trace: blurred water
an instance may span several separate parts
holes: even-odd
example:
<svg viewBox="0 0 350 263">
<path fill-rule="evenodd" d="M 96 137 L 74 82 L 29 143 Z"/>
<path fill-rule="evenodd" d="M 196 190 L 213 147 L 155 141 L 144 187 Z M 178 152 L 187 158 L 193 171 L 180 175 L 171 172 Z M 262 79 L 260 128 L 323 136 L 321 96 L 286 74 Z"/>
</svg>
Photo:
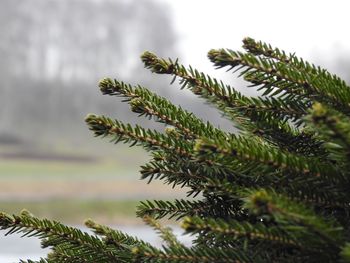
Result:
<svg viewBox="0 0 350 263">
<path fill-rule="evenodd" d="M 25 259 L 37 260 L 41 257 L 45 257 L 49 250 L 40 248 L 40 241 L 36 237 L 26 238 L 28 237 L 22 238 L 20 234 L 15 234 L 4 237 L 4 230 L 0 234 L 0 263 L 6 263 L 19 262 L 19 259 L 27 260 Z M 161 239 L 157 235 L 150 227 L 144 226 L 115 226 L 114 229 L 117 229 L 129 234 L 129 235 L 136 236 L 141 239 L 159 247 L 162 245 Z M 191 236 L 184 236 L 182 230 L 178 227 L 172 227 L 176 235 L 180 241 L 189 246 L 191 242 Z M 81 230 L 92 233 L 84 227 L 79 227 Z"/>
</svg>

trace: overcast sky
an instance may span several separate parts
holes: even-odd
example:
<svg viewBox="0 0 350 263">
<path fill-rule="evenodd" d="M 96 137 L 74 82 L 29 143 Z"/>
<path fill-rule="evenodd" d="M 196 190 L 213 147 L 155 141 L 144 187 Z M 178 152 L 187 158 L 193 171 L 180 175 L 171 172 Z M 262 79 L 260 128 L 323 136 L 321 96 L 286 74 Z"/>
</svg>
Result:
<svg viewBox="0 0 350 263">
<path fill-rule="evenodd" d="M 280 48 L 316 62 L 322 61 L 332 61 L 331 53 L 346 54 L 350 57 L 350 37 L 349 33 L 350 17 L 350 1 L 332 0 L 296 0 L 292 1 L 276 0 L 244 0 L 239 1 L 233 0 L 157 0 L 161 2 L 168 2 L 175 16 L 175 23 L 181 46 L 182 61 L 204 69 L 209 69 L 211 65 L 206 58 L 206 54 L 209 49 L 222 47 L 234 49 L 241 49 L 241 39 L 247 36 L 270 43 Z"/>
</svg>

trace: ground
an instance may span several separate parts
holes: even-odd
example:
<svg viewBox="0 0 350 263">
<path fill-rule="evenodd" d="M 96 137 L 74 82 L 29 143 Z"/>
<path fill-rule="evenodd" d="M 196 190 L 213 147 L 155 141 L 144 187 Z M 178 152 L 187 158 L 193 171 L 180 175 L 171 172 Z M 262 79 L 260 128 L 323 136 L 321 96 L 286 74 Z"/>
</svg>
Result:
<svg viewBox="0 0 350 263">
<path fill-rule="evenodd" d="M 119 148 L 118 154 L 109 154 L 100 158 L 92 155 L 77 153 L 67 153 L 63 151 L 55 152 L 37 152 L 33 154 L 27 151 L 10 150 L 3 147 L 0 151 L 0 210 L 9 213 L 17 213 L 25 208 L 37 216 L 58 220 L 70 224 L 81 224 L 88 217 L 105 224 L 134 224 L 141 223 L 141 220 L 136 218 L 135 211 L 139 201 L 147 199 L 171 199 L 185 196 L 184 190 L 180 189 L 174 190 L 158 181 L 149 184 L 145 181 L 139 180 L 139 166 L 147 161 L 148 156 L 140 149 Z"/>
</svg>

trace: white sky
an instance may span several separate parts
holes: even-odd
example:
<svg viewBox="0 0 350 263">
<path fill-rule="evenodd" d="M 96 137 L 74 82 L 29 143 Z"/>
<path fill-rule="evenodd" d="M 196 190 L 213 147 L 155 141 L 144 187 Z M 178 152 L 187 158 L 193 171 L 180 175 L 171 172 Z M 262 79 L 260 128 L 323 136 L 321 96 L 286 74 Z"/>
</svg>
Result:
<svg viewBox="0 0 350 263">
<path fill-rule="evenodd" d="M 350 19 L 350 1 L 344 0 L 302 0 L 287 1 L 281 0 L 230 0 L 158 0 L 169 2 L 175 16 L 175 24 L 180 41 L 181 49 L 181 61 L 187 63 L 204 70 L 212 68 L 206 57 L 207 52 L 212 48 L 222 48 L 241 49 L 241 41 L 244 37 L 249 36 L 257 40 L 262 40 L 289 52 L 295 52 L 299 56 L 316 61 L 332 61 L 331 53 L 350 53 L 350 37 L 349 33 Z M 323 57 L 318 59 L 319 54 Z"/>
</svg>

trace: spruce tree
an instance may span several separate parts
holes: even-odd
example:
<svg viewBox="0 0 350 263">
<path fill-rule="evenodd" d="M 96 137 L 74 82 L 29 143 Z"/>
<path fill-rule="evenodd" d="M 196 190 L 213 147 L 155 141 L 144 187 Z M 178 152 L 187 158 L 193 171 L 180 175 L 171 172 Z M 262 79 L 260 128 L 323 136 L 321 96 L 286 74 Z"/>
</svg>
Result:
<svg viewBox="0 0 350 263">
<path fill-rule="evenodd" d="M 186 68 L 176 60 L 162 59 L 147 51 L 141 57 L 145 67 L 158 74 L 167 74 L 180 82 L 181 86 L 216 106 L 240 131 L 236 134 L 221 130 L 180 107 L 140 86 L 132 86 L 118 80 L 106 78 L 99 83 L 100 91 L 106 95 L 122 97 L 130 106 L 132 111 L 166 125 L 165 133 L 124 123 L 104 116 L 88 115 L 85 121 L 96 136 L 109 138 L 113 143 L 122 142 L 141 146 L 151 153 L 152 159 L 141 168 L 141 178 L 148 181 L 161 180 L 174 186 L 187 187 L 188 198 L 174 201 L 153 200 L 141 202 L 136 214 L 156 230 L 165 242 L 162 249 L 121 232 L 88 220 L 85 224 L 95 232 L 93 236 L 58 222 L 37 218 L 25 211 L 19 215 L 0 214 L 0 228 L 8 230 L 7 234 L 19 232 L 26 236 L 36 236 L 42 240 L 42 246 L 51 248 L 51 253 L 39 262 L 263 262 L 350 262 L 350 222 L 349 218 L 350 192 L 350 87 L 337 76 L 294 55 L 284 52 L 265 43 L 246 38 L 242 41 L 245 52 L 226 49 L 210 50 L 207 56 L 216 67 L 240 72 L 240 76 L 263 93 L 258 97 L 247 97 L 228 85 L 190 67 Z M 174 218 L 180 222 L 186 233 L 193 235 L 193 244 L 189 247 L 179 242 L 170 229 L 161 225 L 158 220 L 164 218 Z"/>
</svg>

